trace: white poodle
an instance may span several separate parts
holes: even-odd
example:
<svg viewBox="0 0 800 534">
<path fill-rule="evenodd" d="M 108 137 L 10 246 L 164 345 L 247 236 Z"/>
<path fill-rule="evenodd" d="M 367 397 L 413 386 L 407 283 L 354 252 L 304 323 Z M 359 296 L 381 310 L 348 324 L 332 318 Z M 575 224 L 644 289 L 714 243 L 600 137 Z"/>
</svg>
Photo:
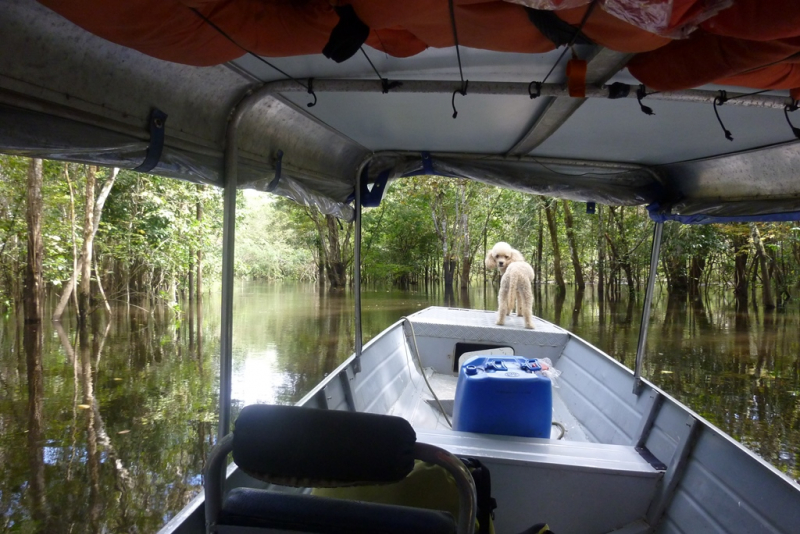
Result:
<svg viewBox="0 0 800 534">
<path fill-rule="evenodd" d="M 498 318 L 496 324 L 503 325 L 506 317 L 517 304 L 517 315 L 523 314 L 526 329 L 534 329 L 532 312 L 533 298 L 531 284 L 534 278 L 534 272 L 530 264 L 525 261 L 521 253 L 505 242 L 499 242 L 487 253 L 485 264 L 487 268 L 498 268 L 502 275 L 498 297 Z"/>
</svg>

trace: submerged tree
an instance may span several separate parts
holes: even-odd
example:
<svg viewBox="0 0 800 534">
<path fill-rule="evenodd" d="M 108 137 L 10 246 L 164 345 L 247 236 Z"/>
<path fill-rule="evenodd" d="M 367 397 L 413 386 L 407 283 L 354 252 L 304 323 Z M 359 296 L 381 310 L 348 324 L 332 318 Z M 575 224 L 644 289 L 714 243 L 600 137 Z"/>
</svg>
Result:
<svg viewBox="0 0 800 534">
<path fill-rule="evenodd" d="M 562 293 L 566 293 L 566 285 L 563 276 L 561 261 L 561 256 L 556 223 L 557 209 L 557 205 L 554 201 L 550 200 L 545 203 L 545 209 L 553 254 L 553 266 L 556 283 L 558 290 Z"/>
<path fill-rule="evenodd" d="M 571 256 L 575 279 L 576 287 L 582 292 L 585 288 L 585 283 L 582 266 L 579 258 L 577 241 L 573 221 L 573 217 L 568 200 L 562 200 L 562 204 L 564 211 L 564 219 L 568 243 L 570 248 Z"/>
</svg>

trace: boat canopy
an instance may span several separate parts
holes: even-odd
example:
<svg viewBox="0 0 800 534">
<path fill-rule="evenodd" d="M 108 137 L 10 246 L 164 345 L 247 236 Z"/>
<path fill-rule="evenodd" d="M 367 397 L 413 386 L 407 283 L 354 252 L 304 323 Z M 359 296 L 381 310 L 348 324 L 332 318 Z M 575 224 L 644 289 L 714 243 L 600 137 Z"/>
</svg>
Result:
<svg viewBox="0 0 800 534">
<path fill-rule="evenodd" d="M 225 148 L 228 140 L 238 146 L 237 186 L 270 191 L 346 219 L 352 219 L 356 183 L 361 180 L 364 205 L 377 205 L 388 181 L 417 173 L 457 176 L 537 194 L 607 205 L 648 205 L 654 219 L 704 223 L 728 220 L 783 220 L 800 218 L 800 129 L 800 113 L 794 114 L 800 94 L 800 13 L 794 0 L 439 0 L 315 0 L 293 1 L 249 0 L 4 0 L 0 13 L 0 152 L 134 169 L 220 187 L 225 181 Z M 228 134 L 232 121 L 238 129 L 233 141 Z"/>
</svg>

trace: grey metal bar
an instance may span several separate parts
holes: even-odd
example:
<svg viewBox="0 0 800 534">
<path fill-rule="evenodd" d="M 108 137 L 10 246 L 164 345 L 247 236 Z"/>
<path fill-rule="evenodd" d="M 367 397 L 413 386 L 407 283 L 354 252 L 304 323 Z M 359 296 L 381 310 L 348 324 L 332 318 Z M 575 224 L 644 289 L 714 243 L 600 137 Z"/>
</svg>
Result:
<svg viewBox="0 0 800 534">
<path fill-rule="evenodd" d="M 234 276 L 236 193 L 238 180 L 238 120 L 232 120 L 228 126 L 226 142 L 224 173 L 223 250 L 222 256 L 220 358 L 220 380 L 218 440 L 228 434 L 230 427 L 232 383 L 232 330 Z"/>
<path fill-rule="evenodd" d="M 533 125 L 505 155 L 509 156 L 517 156 L 529 153 L 553 134 L 587 100 L 582 98 L 551 98 L 545 110 L 536 117 Z M 587 85 L 599 85 L 604 83 L 623 68 L 633 54 L 623 53 L 600 47 L 591 58 L 583 58 L 588 60 L 586 79 Z"/>
<path fill-rule="evenodd" d="M 357 171 L 355 179 L 355 231 L 354 254 L 354 281 L 355 333 L 355 360 L 353 363 L 353 368 L 356 373 L 360 372 L 360 360 L 363 348 L 362 333 L 361 296 L 361 278 L 360 274 L 361 264 L 362 218 L 361 179 L 363 164 Z"/>
<path fill-rule="evenodd" d="M 457 530 L 458 534 L 474 534 L 477 506 L 477 493 L 472 475 L 460 459 L 449 452 L 436 446 L 418 442 L 414 446 L 414 457 L 424 461 L 441 466 L 451 473 L 456 483 L 459 494 L 459 512 Z"/>
<path fill-rule="evenodd" d="M 656 275 L 661 242 L 663 230 L 663 222 L 659 222 L 655 224 L 651 253 L 650 271 L 642 314 L 634 372 L 633 393 L 638 395 L 641 388 L 641 371 L 646 345 L 650 314 Z"/>
<path fill-rule="evenodd" d="M 314 93 L 335 92 L 366 92 L 383 93 L 382 82 L 377 80 L 314 79 Z M 724 105 L 763 107 L 782 110 L 792 100 L 787 96 L 727 92 L 727 100 Z M 393 88 L 390 93 L 417 93 L 450 94 L 455 90 L 462 89 L 459 81 L 402 80 L 396 80 L 403 82 L 400 86 Z M 529 84 L 524 82 L 492 82 L 470 81 L 468 94 L 497 95 L 516 95 L 529 97 Z M 647 100 L 658 100 L 703 103 L 713 103 L 714 99 L 720 96 L 719 91 L 693 89 L 678 91 L 670 91 L 647 94 Z M 306 92 L 306 88 L 294 81 L 282 80 L 265 84 L 262 90 L 271 93 Z M 541 96 L 570 97 L 566 84 L 549 83 L 541 86 Z M 587 85 L 585 98 L 608 98 L 609 90 L 607 85 L 597 86 Z M 636 99 L 636 86 L 631 86 L 631 90 L 625 98 Z"/>
<path fill-rule="evenodd" d="M 678 444 L 665 473 L 662 483 L 652 501 L 645 518 L 650 525 L 656 525 L 669 505 L 677 487 L 685 472 L 690 453 L 703 427 L 701 423 L 691 415 L 686 419 L 686 425 L 678 439 Z"/>
<path fill-rule="evenodd" d="M 213 534 L 216 530 L 216 524 L 221 510 L 224 491 L 226 464 L 227 455 L 232 451 L 233 445 L 233 435 L 231 434 L 221 439 L 211 451 L 207 460 L 205 471 L 205 482 L 204 486 L 205 498 L 205 510 L 206 530 L 207 534 Z"/>
<path fill-rule="evenodd" d="M 350 381 L 350 376 L 348 372 L 350 369 L 350 367 L 344 369 L 339 373 L 339 377 L 345 400 L 348 410 L 353 412 L 357 411 Z"/>
<path fill-rule="evenodd" d="M 635 447 L 643 447 L 646 443 L 656 418 L 663 403 L 664 397 L 658 390 L 651 390 L 648 401 L 649 405 L 643 413 L 639 426 L 634 433 L 632 444 Z"/>
</svg>

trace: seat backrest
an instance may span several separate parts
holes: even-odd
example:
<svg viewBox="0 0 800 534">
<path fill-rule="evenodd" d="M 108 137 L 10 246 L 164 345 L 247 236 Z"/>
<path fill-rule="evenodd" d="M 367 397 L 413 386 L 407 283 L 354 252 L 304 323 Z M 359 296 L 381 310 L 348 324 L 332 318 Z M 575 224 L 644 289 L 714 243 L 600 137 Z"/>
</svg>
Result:
<svg viewBox="0 0 800 534">
<path fill-rule="evenodd" d="M 408 421 L 398 417 L 357 412 L 334 411 L 294 406 L 266 405 L 252 405 L 244 408 L 236 421 L 233 434 L 223 438 L 211 452 L 205 471 L 206 519 L 208 532 L 214 532 L 223 504 L 223 473 L 227 454 L 231 452 L 238 467 L 254 478 L 275 484 L 298 487 L 330 487 L 399 482 L 413 470 L 415 458 L 444 467 L 455 478 L 459 493 L 458 532 L 473 533 L 475 524 L 476 504 L 475 485 L 469 471 L 458 458 L 441 448 L 416 442 L 416 434 Z"/>
</svg>

